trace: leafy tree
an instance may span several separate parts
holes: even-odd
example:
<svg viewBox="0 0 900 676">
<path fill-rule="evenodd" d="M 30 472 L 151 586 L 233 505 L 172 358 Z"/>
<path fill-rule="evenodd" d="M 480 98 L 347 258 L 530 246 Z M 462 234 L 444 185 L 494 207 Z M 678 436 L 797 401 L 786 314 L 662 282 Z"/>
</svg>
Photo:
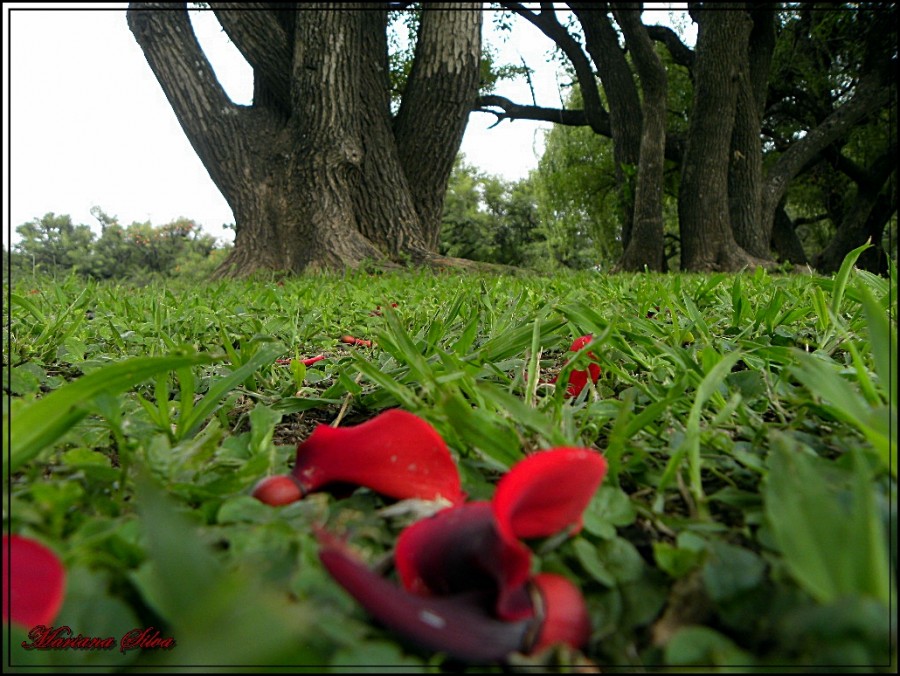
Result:
<svg viewBox="0 0 900 676">
<path fill-rule="evenodd" d="M 518 266 L 531 266 L 538 262 L 544 235 L 539 222 L 537 199 L 533 182 L 527 179 L 512 183 L 506 182 L 497 177 L 487 175 L 465 162 L 464 156 L 460 155 L 454 167 L 445 201 L 441 235 L 441 253 L 486 262 Z"/>
<path fill-rule="evenodd" d="M 41 217 L 17 226 L 16 231 L 22 239 L 13 246 L 26 260 L 26 266 L 29 262 L 34 270 L 53 271 L 57 269 L 78 267 L 85 271 L 90 265 L 91 246 L 94 236 L 89 226 L 73 224 L 70 215 L 56 215 L 52 211 Z"/>
<path fill-rule="evenodd" d="M 249 12 L 240 3 L 208 3 L 226 33 L 254 70 L 253 105 L 237 106 L 226 95 L 194 36 L 185 3 L 131 3 L 127 22 L 189 139 L 235 215 L 236 243 L 223 271 L 243 275 L 259 268 L 291 270 L 356 266 L 366 259 L 436 262 L 444 194 L 472 103 L 477 93 L 481 60 L 481 5 L 469 3 L 430 3 L 422 6 L 414 53 L 396 114 L 391 109 L 392 82 L 388 56 L 388 10 L 386 6 L 338 6 L 332 3 L 286 3 L 262 5 Z"/>
<path fill-rule="evenodd" d="M 15 244 L 14 251 L 20 271 L 39 271 L 54 274 L 63 271 L 74 271 L 83 275 L 101 279 L 118 278 L 144 278 L 150 275 L 197 274 L 201 268 L 207 277 L 212 271 L 209 261 L 216 260 L 221 264 L 224 250 L 217 247 L 215 237 L 205 233 L 193 220 L 182 217 L 157 228 L 149 222 L 135 222 L 123 228 L 115 216 L 110 216 L 97 206 L 91 211 L 101 224 L 102 232 L 98 239 L 88 225 L 73 225 L 69 215 L 56 216 L 52 213 L 16 227 L 21 240 Z"/>
<path fill-rule="evenodd" d="M 555 109 L 522 105 L 494 95 L 480 97 L 475 108 L 503 119 L 549 120 L 560 125 L 589 127 L 594 133 L 612 139 L 613 164 L 619 197 L 622 241 L 627 251 L 636 212 L 647 213 L 658 223 L 660 185 L 669 179 L 659 171 L 660 144 L 667 160 L 677 162 L 682 172 L 678 205 L 683 269 L 738 269 L 752 264 L 773 265 L 772 245 L 785 259 L 804 254 L 785 208 L 791 186 L 820 161 L 833 161 L 850 171 L 858 189 L 844 195 L 854 201 L 853 217 L 836 230 L 830 255 L 816 259 L 826 268 L 841 260 L 864 233 L 878 241 L 897 209 L 891 191 L 895 161 L 877 159 L 895 157 L 890 146 L 883 147 L 855 172 L 846 159 L 827 160 L 843 149 L 860 126 L 885 123 L 882 111 L 894 111 L 896 55 L 895 3 L 856 3 L 839 6 L 789 3 L 690 3 L 690 15 L 699 26 L 697 49 L 689 49 L 670 27 L 637 25 L 634 19 L 642 5 L 569 4 L 578 26 L 563 26 L 553 5 L 544 2 L 538 10 L 516 3 L 500 3 L 539 28 L 559 46 L 584 94 L 581 109 Z M 657 123 L 663 98 L 647 89 L 658 70 L 645 47 L 647 36 L 665 47 L 669 57 L 661 59 L 670 80 L 682 69 L 690 74 L 690 84 L 675 91 L 690 92 L 691 103 L 683 120 L 669 112 L 663 145 Z M 644 175 L 654 177 L 647 180 L 638 198 L 635 180 Z M 622 258 L 622 267 L 634 267 L 634 261 Z"/>
</svg>

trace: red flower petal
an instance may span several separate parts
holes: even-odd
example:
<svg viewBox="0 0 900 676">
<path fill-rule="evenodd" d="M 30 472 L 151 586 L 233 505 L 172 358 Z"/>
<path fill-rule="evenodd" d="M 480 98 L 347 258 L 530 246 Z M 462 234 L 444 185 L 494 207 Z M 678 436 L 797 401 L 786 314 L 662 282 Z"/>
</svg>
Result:
<svg viewBox="0 0 900 676">
<path fill-rule="evenodd" d="M 600 365 L 594 363 L 590 363 L 587 369 L 573 369 L 569 374 L 569 378 L 566 391 L 566 397 L 577 397 L 587 385 L 588 376 L 590 376 L 592 382 L 596 383 L 599 378 L 601 371 Z M 569 352 L 578 352 L 586 346 L 593 338 L 591 334 L 577 338 L 569 348 Z M 590 351 L 587 356 L 592 359 L 596 359 L 595 355 Z M 552 384 L 557 382 L 557 376 L 549 381 Z"/>
<path fill-rule="evenodd" d="M 340 338 L 342 343 L 354 345 L 358 345 L 366 347 L 371 347 L 372 343 L 371 341 L 354 337 L 350 335 L 345 335 Z"/>
<path fill-rule="evenodd" d="M 380 577 L 355 558 L 334 537 L 320 533 L 320 559 L 333 578 L 339 583 L 373 616 L 388 628 L 405 636 L 427 649 L 446 653 L 458 659 L 478 663 L 502 660 L 512 653 L 523 650 L 534 621 L 525 620 L 514 622 L 501 621 L 491 617 L 483 594 L 476 592 L 443 597 L 423 596 L 410 593 Z"/>
<path fill-rule="evenodd" d="M 65 570 L 54 552 L 38 542 L 18 535 L 4 536 L 2 557 L 3 567 L 3 621 L 10 620 L 28 629 L 38 625 L 50 626 L 61 608 L 65 586 Z"/>
<path fill-rule="evenodd" d="M 402 583 L 410 591 L 425 595 L 451 595 L 466 591 L 488 591 L 496 601 L 497 615 L 506 620 L 530 618 L 534 613 L 525 585 L 530 573 L 531 552 L 521 542 L 501 538 L 490 502 L 473 502 L 441 511 L 432 517 L 416 522 L 401 533 L 395 549 L 395 563 Z"/>
<path fill-rule="evenodd" d="M 429 500 L 444 499 L 453 504 L 464 501 L 457 468 L 444 441 L 429 423 L 409 412 L 393 408 L 360 425 L 346 428 L 333 428 L 320 424 L 307 440 L 298 445 L 296 463 L 291 473 L 299 480 L 303 493 L 314 491 L 330 483 L 341 482 L 367 487 L 386 496 L 399 499 L 418 498 Z"/>
<path fill-rule="evenodd" d="M 508 539 L 550 536 L 570 525 L 580 530 L 582 514 L 606 473 L 606 460 L 598 453 L 584 448 L 558 448 L 533 454 L 514 466 L 501 478 L 492 501 L 495 515 L 502 534 Z"/>
<path fill-rule="evenodd" d="M 559 575 L 548 573 L 535 575 L 533 582 L 540 595 L 543 608 L 543 619 L 536 643 L 530 652 L 537 652 L 556 643 L 564 643 L 578 649 L 587 643 L 591 632 L 590 619 L 585 602 L 579 590 L 567 579 Z"/>
</svg>

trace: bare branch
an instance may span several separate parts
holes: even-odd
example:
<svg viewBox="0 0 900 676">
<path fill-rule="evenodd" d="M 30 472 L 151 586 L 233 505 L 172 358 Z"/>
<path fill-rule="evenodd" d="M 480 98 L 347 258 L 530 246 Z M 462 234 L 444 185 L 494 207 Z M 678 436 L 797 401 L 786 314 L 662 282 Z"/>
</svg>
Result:
<svg viewBox="0 0 900 676">
<path fill-rule="evenodd" d="M 485 95 L 477 98 L 474 112 L 491 113 L 497 117 L 497 121 L 494 126 L 505 120 L 521 119 L 551 122 L 568 126 L 589 126 L 584 110 L 569 110 L 517 104 L 506 98 L 498 95 Z M 604 130 L 598 133 L 608 137 L 612 135 L 607 116 Z M 491 108 L 500 108 L 500 112 Z"/>
<path fill-rule="evenodd" d="M 553 7 L 553 3 L 542 3 L 540 12 L 532 12 L 521 3 L 515 2 L 505 2 L 501 5 L 515 12 L 533 24 L 558 45 L 573 65 L 581 89 L 587 122 L 595 132 L 606 135 L 601 130 L 605 118 L 608 125 L 608 115 L 601 101 L 593 69 L 587 56 L 574 38 L 557 19 Z"/>
</svg>

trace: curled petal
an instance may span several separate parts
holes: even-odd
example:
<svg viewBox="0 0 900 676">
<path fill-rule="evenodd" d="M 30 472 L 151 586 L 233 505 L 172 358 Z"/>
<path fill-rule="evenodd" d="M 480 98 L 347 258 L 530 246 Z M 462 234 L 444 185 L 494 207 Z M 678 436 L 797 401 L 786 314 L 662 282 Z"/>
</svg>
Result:
<svg viewBox="0 0 900 676">
<path fill-rule="evenodd" d="M 49 549 L 35 540 L 17 535 L 3 536 L 3 551 L 2 555 L 3 569 L 3 621 L 11 621 L 29 629 L 38 625 L 50 626 L 61 608 L 65 587 L 65 571 L 58 557 Z"/>
<path fill-rule="evenodd" d="M 533 616 L 533 609 L 525 585 L 530 573 L 531 552 L 522 543 L 501 537 L 490 502 L 474 502 L 443 510 L 432 517 L 416 522 L 401 533 L 395 551 L 395 561 L 399 576 L 405 588 L 417 594 L 445 596 L 468 591 L 486 591 L 495 601 L 497 614 L 503 619 L 510 620 L 527 618 Z"/>
<path fill-rule="evenodd" d="M 532 581 L 540 597 L 542 619 L 534 645 L 529 652 L 536 652 L 558 643 L 564 643 L 574 648 L 581 648 L 587 643 L 591 632 L 590 619 L 584 599 L 579 590 L 567 579 L 559 575 L 548 573 L 542 573 L 535 576 Z"/>
<path fill-rule="evenodd" d="M 303 494 L 319 489 L 328 484 L 338 482 L 367 487 L 386 496 L 399 499 L 418 498 L 429 500 L 445 499 L 453 505 L 464 500 L 457 468 L 446 444 L 430 424 L 409 412 L 393 408 L 360 425 L 346 428 L 335 428 L 319 425 L 307 440 L 298 445 L 296 463 L 291 473 L 299 481 Z"/>
<path fill-rule="evenodd" d="M 333 578 L 382 624 L 427 649 L 446 653 L 460 660 L 479 663 L 503 660 L 511 653 L 524 649 L 527 636 L 534 633 L 534 621 L 525 620 L 514 622 L 503 621 L 493 618 L 482 594 L 475 592 L 443 597 L 423 596 L 411 593 L 378 576 L 353 556 L 331 536 L 320 535 L 320 559 Z"/>
<path fill-rule="evenodd" d="M 496 519 L 501 532 L 507 539 L 538 537 L 546 537 L 572 526 L 575 532 L 580 529 L 583 512 L 606 473 L 606 460 L 598 453 L 584 448 L 557 448 L 531 455 L 514 466 L 499 482 L 492 503 Z"/>
</svg>

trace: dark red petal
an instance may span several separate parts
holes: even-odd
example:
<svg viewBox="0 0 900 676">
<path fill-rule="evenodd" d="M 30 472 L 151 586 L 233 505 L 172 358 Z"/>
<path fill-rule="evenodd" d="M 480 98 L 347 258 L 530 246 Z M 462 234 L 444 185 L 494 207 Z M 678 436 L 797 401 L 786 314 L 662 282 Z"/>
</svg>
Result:
<svg viewBox="0 0 900 676">
<path fill-rule="evenodd" d="M 252 496 L 267 504 L 274 506 L 286 505 L 301 499 L 304 495 L 299 481 L 292 475 L 279 475 L 267 477 L 258 482 L 252 492 Z"/>
<path fill-rule="evenodd" d="M 326 537 L 319 553 L 321 561 L 332 577 L 362 605 L 368 612 L 389 629 L 405 636 L 428 650 L 444 652 L 460 660 L 478 663 L 504 660 L 510 653 L 523 650 L 533 621 L 506 622 L 494 619 L 486 608 L 484 594 L 470 593 L 444 597 L 422 596 L 410 593 L 375 574 L 349 553 L 331 537 Z"/>
<path fill-rule="evenodd" d="M 591 631 L 590 620 L 585 602 L 579 590 L 567 579 L 559 575 L 548 573 L 543 573 L 535 576 L 532 581 L 540 595 L 543 608 L 543 620 L 535 644 L 530 652 L 536 652 L 558 643 L 564 643 L 574 648 L 583 647 L 589 639 Z"/>
<path fill-rule="evenodd" d="M 606 474 L 606 460 L 598 453 L 584 448 L 558 448 L 536 453 L 517 463 L 499 482 L 492 503 L 501 533 L 508 538 L 546 537 L 572 525 L 577 533 L 581 526 L 581 515 Z"/>
<path fill-rule="evenodd" d="M 308 439 L 298 446 L 296 463 L 292 473 L 300 482 L 304 492 L 317 490 L 330 483 L 339 482 L 367 487 L 386 496 L 399 499 L 416 498 L 431 500 L 442 498 L 454 504 L 464 500 L 457 468 L 444 441 L 432 426 L 414 414 L 393 408 L 360 425 L 346 428 L 333 428 L 320 424 Z"/>
<path fill-rule="evenodd" d="M 2 555 L 3 569 L 3 621 L 11 620 L 27 629 L 40 625 L 50 626 L 61 608 L 65 587 L 65 570 L 55 553 L 43 545 L 31 539 L 17 535 L 3 536 L 3 551 Z"/>
<path fill-rule="evenodd" d="M 408 527 L 400 534 L 395 551 L 395 562 L 401 582 L 408 590 L 419 594 L 450 595 L 468 591 L 487 591 L 496 602 L 497 614 L 505 620 L 531 618 L 533 610 L 525 585 L 530 573 L 531 551 L 520 542 L 501 538 L 490 502 L 474 502 L 444 510 L 429 518 L 419 521 Z"/>
</svg>

